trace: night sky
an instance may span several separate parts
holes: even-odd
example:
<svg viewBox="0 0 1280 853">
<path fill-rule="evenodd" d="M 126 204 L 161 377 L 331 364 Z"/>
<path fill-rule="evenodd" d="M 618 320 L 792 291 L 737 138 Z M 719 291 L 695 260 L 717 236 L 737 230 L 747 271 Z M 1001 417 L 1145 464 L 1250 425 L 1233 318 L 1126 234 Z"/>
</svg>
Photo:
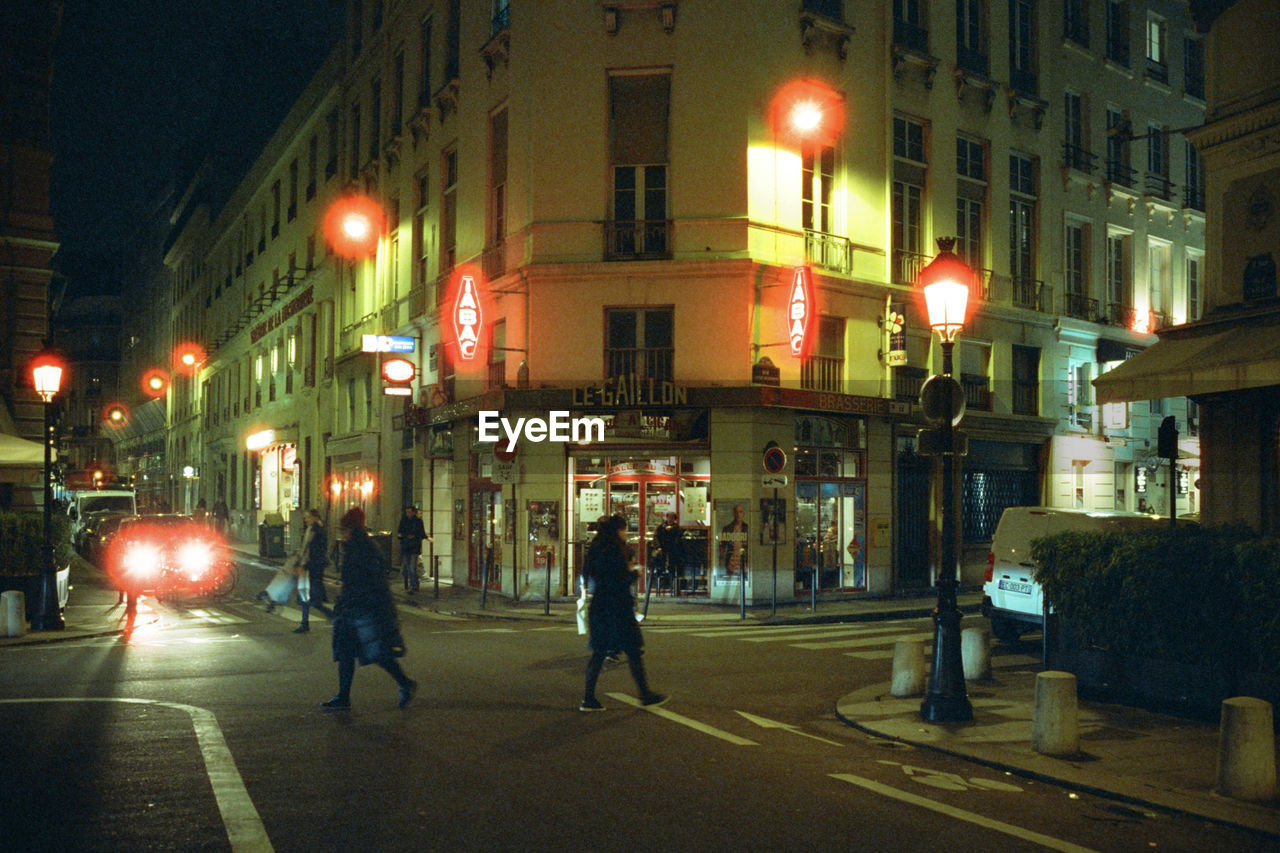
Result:
<svg viewBox="0 0 1280 853">
<path fill-rule="evenodd" d="M 128 256 L 137 233 L 169 181 L 185 184 L 185 176 L 211 151 L 231 174 L 244 168 L 257 153 L 342 31 L 344 0 L 67 0 L 56 54 L 50 119 L 55 159 L 51 190 L 55 225 L 62 244 L 58 265 L 74 279 L 104 270 L 103 258 Z M 77 289 L 95 289 L 89 281 Z"/>
</svg>

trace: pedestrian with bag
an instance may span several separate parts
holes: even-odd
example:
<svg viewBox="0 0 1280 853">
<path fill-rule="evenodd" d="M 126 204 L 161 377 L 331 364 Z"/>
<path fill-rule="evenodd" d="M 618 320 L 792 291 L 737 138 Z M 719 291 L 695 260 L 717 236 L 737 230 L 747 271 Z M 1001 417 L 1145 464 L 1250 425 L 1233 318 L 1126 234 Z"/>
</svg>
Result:
<svg viewBox="0 0 1280 853">
<path fill-rule="evenodd" d="M 592 588 L 588 617 L 590 658 L 587 665 L 584 697 L 578 710 L 585 712 L 605 710 L 595 696 L 595 688 L 606 657 L 611 652 L 619 650 L 626 653 L 630 670 L 637 687 L 641 703 L 646 706 L 658 705 L 667 700 L 664 695 L 654 692 L 649 688 L 642 659 L 643 640 L 636 618 L 631 586 L 637 575 L 631 564 L 634 557 L 624 538 L 626 520 L 620 516 L 609 516 L 599 520 L 596 526 L 596 538 L 588 545 L 583 575 Z"/>
<path fill-rule="evenodd" d="M 415 594 L 419 587 L 418 563 L 423 543 L 427 536 L 422 519 L 415 506 L 405 507 L 403 518 L 399 521 L 398 534 L 402 564 L 402 572 L 405 590 L 410 594 Z"/>
<path fill-rule="evenodd" d="M 357 659 L 361 665 L 376 664 L 388 672 L 399 686 L 399 707 L 404 708 L 414 696 L 418 683 L 405 674 L 397 659 L 405 653 L 394 602 L 386 579 L 387 565 L 365 527 L 365 511 L 353 506 L 339 520 L 339 537 L 344 543 L 341 551 L 340 570 L 342 590 L 335 605 L 332 644 L 334 660 L 338 663 L 339 692 L 321 706 L 326 711 L 350 710 L 350 691 Z"/>
<path fill-rule="evenodd" d="M 324 572 L 328 562 L 327 553 L 327 538 L 318 508 L 310 508 L 305 515 L 306 530 L 297 554 L 300 571 L 298 590 L 298 600 L 302 613 L 300 626 L 293 633 L 307 633 L 309 629 L 309 611 L 314 608 L 328 617 L 333 618 L 333 611 L 325 605 L 327 598 L 324 585 Z"/>
</svg>

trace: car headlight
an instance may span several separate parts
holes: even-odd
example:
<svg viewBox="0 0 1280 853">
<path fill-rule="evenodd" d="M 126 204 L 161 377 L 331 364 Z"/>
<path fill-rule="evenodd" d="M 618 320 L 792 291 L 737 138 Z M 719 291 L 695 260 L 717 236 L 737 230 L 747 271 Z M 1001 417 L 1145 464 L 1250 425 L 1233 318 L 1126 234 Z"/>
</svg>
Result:
<svg viewBox="0 0 1280 853">
<path fill-rule="evenodd" d="M 155 545 L 148 543 L 134 543 L 127 548 L 124 555 L 123 566 L 127 573 L 137 578 L 152 578 L 158 575 L 162 560 L 160 549 Z"/>
<path fill-rule="evenodd" d="M 198 580 L 209 570 L 213 562 L 213 553 L 208 544 L 197 541 L 189 541 L 181 544 L 178 548 L 176 557 L 178 568 L 192 580 Z"/>
</svg>

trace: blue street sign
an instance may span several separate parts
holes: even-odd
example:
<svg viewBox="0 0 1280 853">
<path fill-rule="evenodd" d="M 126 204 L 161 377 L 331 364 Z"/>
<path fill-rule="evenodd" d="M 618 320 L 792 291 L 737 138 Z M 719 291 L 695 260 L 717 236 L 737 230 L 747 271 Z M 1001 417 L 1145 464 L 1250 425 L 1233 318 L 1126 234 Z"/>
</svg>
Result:
<svg viewBox="0 0 1280 853">
<path fill-rule="evenodd" d="M 411 336 L 377 335 L 364 334 L 362 338 L 362 352 L 378 352 L 411 353 L 416 350 L 416 338 Z"/>
</svg>

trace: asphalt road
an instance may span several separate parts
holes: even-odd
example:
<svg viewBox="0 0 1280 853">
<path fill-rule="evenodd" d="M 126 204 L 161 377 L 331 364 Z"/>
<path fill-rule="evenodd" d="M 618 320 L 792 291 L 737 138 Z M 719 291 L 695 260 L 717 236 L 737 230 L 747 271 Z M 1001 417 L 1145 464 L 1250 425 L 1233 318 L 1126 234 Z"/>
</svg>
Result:
<svg viewBox="0 0 1280 853">
<path fill-rule="evenodd" d="M 319 711 L 337 685 L 325 618 L 315 617 L 311 634 L 296 635 L 297 610 L 267 614 L 251 599 L 267 576 L 245 566 L 234 598 L 213 606 L 145 603 L 133 636 L 0 649 L 0 849 L 24 851 L 796 850 L 957 851 L 1080 850 L 1267 850 L 1267 840 L 1182 817 L 1158 814 L 865 736 L 835 720 L 834 702 L 856 686 L 887 679 L 893 637 L 929 631 L 927 621 L 806 626 L 650 626 L 645 632 L 652 683 L 672 699 L 658 710 L 636 708 L 626 664 L 606 668 L 598 691 L 607 713 L 579 713 L 585 645 L 571 626 L 450 617 L 402 607 L 407 670 L 422 686 L 408 709 L 397 709 L 395 684 L 376 666 L 358 669 L 349 713 Z M 74 577 L 76 601 L 114 602 L 114 592 L 96 588 L 91 577 Z M 1035 646 L 1009 648 L 1003 666 L 1034 666 Z"/>
</svg>

